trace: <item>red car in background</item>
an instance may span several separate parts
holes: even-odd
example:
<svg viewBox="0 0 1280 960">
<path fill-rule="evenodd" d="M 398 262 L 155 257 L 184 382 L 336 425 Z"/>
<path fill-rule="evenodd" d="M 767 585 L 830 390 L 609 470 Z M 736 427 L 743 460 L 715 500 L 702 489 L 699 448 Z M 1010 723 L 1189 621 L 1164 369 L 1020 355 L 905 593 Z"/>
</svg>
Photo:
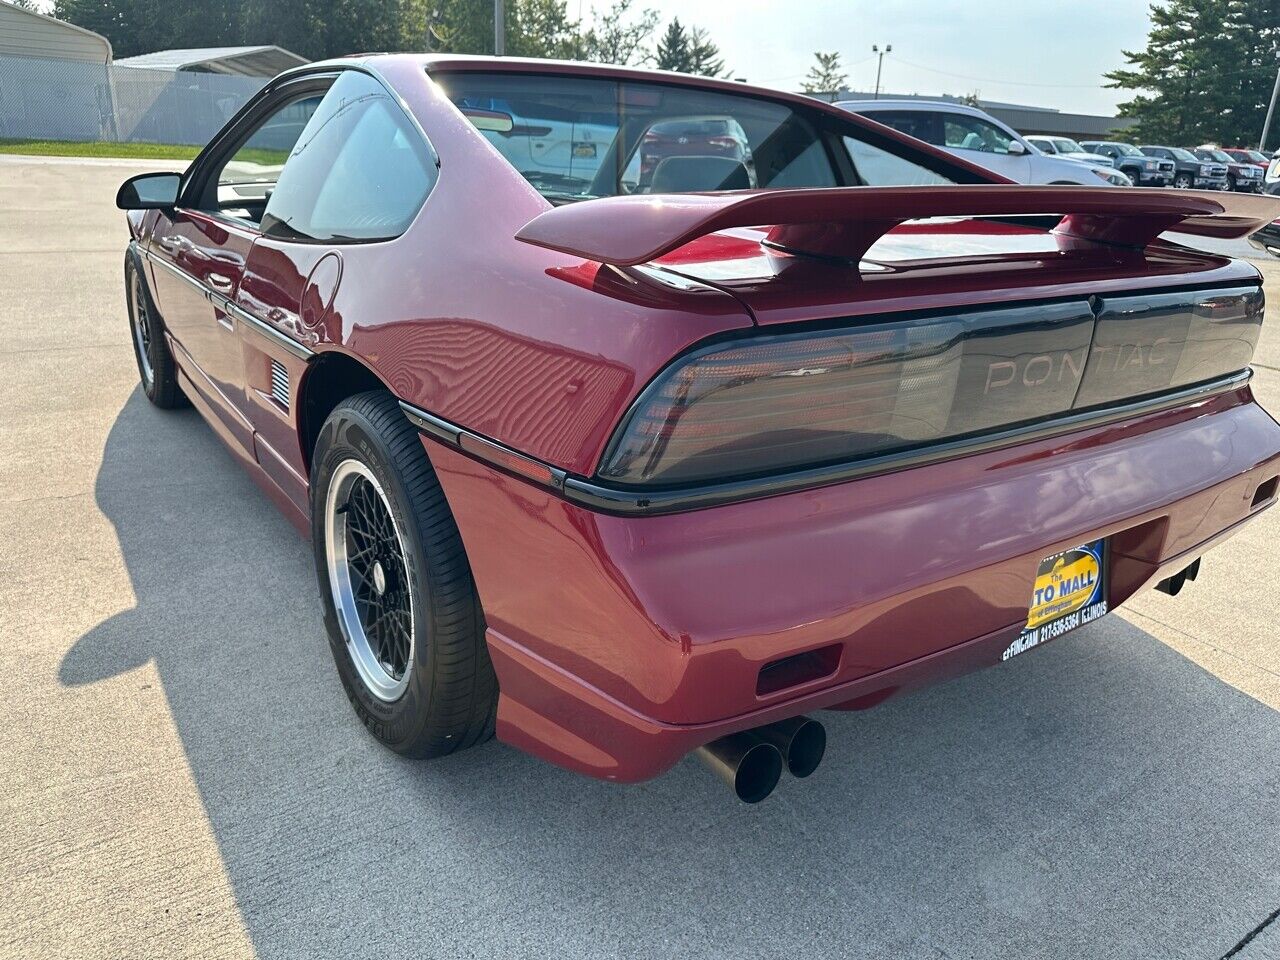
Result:
<svg viewBox="0 0 1280 960">
<path fill-rule="evenodd" d="M 1208 145 L 1204 145 L 1191 151 L 1200 159 L 1226 165 L 1227 174 L 1224 189 L 1240 192 L 1253 193 L 1262 192 L 1265 167 L 1261 168 L 1251 161 L 1246 162 L 1237 160 L 1226 151 Z"/>
<path fill-rule="evenodd" d="M 1237 163 L 1250 164 L 1265 172 L 1271 159 L 1261 151 L 1247 148 L 1224 147 L 1220 149 Z"/>
<path fill-rule="evenodd" d="M 311 539 L 331 654 L 357 717 L 389 749 L 430 758 L 497 738 L 573 771 L 623 782 L 655 777 L 696 749 L 750 802 L 768 795 L 784 768 L 801 777 L 818 766 L 826 738 L 812 711 L 865 709 L 910 688 L 1015 658 L 1102 616 L 1151 583 L 1173 593 L 1199 572 L 1201 556 L 1276 501 L 1280 427 L 1257 403 L 1248 383 L 1264 305 L 1255 267 L 1160 239 L 1165 230 L 1238 237 L 1280 214 L 1272 198 L 1129 189 L 1018 185 L 874 122 L 807 98 L 728 82 L 577 63 L 401 55 L 315 63 L 272 79 L 182 173 L 135 176 L 118 193 L 132 236 L 125 261 L 130 327 L 144 393 L 160 408 L 191 402 L 282 511 Z M 524 179 L 507 158 L 528 153 L 510 141 L 553 123 L 592 128 L 595 150 L 568 180 Z M 668 145 L 670 132 L 710 117 L 731 119 L 738 133 Z M 494 104 L 519 104 L 521 127 Z M 626 174 L 653 157 L 648 181 Z"/>
<path fill-rule="evenodd" d="M 654 192 L 670 190 L 670 185 L 659 182 L 654 188 L 653 175 L 660 163 L 668 157 L 719 157 L 729 161 L 723 165 L 728 174 L 722 183 L 716 185 L 716 189 L 745 189 L 755 186 L 750 146 L 739 124 L 731 117 L 707 117 L 658 123 L 651 126 L 644 135 L 638 154 L 639 164 L 638 185 Z M 678 170 L 681 165 L 668 165 L 667 169 Z"/>
</svg>

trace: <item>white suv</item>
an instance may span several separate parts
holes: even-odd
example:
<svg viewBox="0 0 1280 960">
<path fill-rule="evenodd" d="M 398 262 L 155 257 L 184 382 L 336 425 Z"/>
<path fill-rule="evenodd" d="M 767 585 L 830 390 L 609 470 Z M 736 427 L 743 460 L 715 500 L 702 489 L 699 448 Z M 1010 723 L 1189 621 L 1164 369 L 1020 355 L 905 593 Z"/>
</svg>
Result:
<svg viewBox="0 0 1280 960">
<path fill-rule="evenodd" d="M 839 101 L 836 105 L 944 149 L 966 160 L 989 169 L 1019 183 L 1032 184 L 1063 184 L 1132 186 L 1130 179 L 1117 170 L 1096 164 L 1042 154 L 1011 129 L 979 109 L 963 105 L 939 102 L 900 100 L 875 100 L 871 101 Z"/>
</svg>

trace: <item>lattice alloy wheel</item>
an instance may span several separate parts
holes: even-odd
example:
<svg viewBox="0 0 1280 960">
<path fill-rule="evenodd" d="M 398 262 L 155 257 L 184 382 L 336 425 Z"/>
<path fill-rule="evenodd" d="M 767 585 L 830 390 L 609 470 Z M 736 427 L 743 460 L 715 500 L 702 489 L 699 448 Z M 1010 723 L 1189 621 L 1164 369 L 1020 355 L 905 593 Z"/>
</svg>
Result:
<svg viewBox="0 0 1280 960">
<path fill-rule="evenodd" d="M 415 621 L 403 539 L 381 485 L 368 467 L 354 457 L 339 464 L 330 481 L 325 510 L 325 550 L 334 605 L 354 666 L 371 694 L 387 702 L 399 699 L 408 685 L 414 659 Z"/>
<path fill-rule="evenodd" d="M 325 419 L 317 438 L 311 464 L 312 541 L 330 648 L 350 703 L 367 730 L 391 750 L 414 757 L 436 757 L 469 747 L 493 736 L 498 686 L 488 654 L 483 613 L 462 540 L 418 431 L 408 422 L 393 395 L 372 390 L 342 400 Z"/>
</svg>

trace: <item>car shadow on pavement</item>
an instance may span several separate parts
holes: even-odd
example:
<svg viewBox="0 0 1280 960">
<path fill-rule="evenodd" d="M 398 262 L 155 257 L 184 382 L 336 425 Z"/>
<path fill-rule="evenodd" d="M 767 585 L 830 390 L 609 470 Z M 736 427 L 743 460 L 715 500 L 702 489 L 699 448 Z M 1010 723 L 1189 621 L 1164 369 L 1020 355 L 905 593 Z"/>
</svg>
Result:
<svg viewBox="0 0 1280 960">
<path fill-rule="evenodd" d="M 1221 956 L 1280 902 L 1277 714 L 1115 616 L 1001 666 L 856 714 L 823 714 L 830 738 L 826 764 L 808 781 L 785 781 L 765 804 L 743 807 L 692 758 L 651 783 L 625 787 L 579 778 L 495 743 L 431 764 L 408 762 L 381 749 L 364 731 L 345 702 L 324 637 L 310 550 L 191 411 L 166 414 L 135 391 L 113 424 L 96 484 L 97 504 L 115 526 L 137 605 L 85 633 L 60 664 L 63 684 L 86 685 L 154 661 L 253 946 L 262 958 L 311 955 L 533 957 L 848 957 Z"/>
</svg>

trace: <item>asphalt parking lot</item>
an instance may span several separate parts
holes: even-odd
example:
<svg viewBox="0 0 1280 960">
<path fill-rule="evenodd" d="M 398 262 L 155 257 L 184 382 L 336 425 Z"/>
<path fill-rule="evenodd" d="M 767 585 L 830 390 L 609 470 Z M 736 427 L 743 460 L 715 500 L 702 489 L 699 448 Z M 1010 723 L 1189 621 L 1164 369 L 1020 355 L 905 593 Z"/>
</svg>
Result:
<svg viewBox="0 0 1280 960">
<path fill-rule="evenodd" d="M 127 231 L 111 200 L 125 176 L 164 165 L 0 158 L 0 694 L 0 957 L 641 957 L 1202 958 L 1279 956 L 1280 856 L 1280 511 L 1273 511 L 1212 554 L 1179 599 L 1147 592 L 1121 612 L 1002 666 L 856 714 L 828 714 L 829 759 L 809 782 L 787 782 L 760 807 L 741 806 L 692 759 L 641 787 L 615 787 L 562 772 L 495 743 L 428 766 L 390 756 L 365 733 L 346 704 L 323 637 L 310 551 L 192 412 L 155 411 L 138 390 L 124 311 L 121 264 Z M 1280 410 L 1280 317 L 1275 306 L 1257 358 L 1256 390 L 1271 410 Z M 1273 303 L 1280 304 L 1280 261 L 1260 261 Z"/>
</svg>

